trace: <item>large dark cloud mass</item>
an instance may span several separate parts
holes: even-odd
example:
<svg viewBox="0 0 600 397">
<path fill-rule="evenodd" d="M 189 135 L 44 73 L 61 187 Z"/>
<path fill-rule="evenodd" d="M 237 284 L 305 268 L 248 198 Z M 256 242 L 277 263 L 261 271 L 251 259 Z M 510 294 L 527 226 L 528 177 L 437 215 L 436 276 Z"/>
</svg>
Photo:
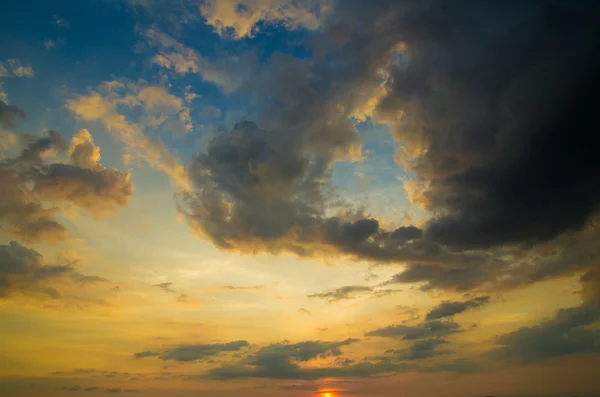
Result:
<svg viewBox="0 0 600 397">
<path fill-rule="evenodd" d="M 390 283 L 423 283 L 423 289 L 439 288 L 464 291 L 491 286 L 508 288 L 597 268 L 600 254 L 594 241 L 599 231 L 595 221 L 600 200 L 600 162 L 594 151 L 598 141 L 598 124 L 594 104 L 598 102 L 600 58 L 598 48 L 600 5 L 593 1 L 566 2 L 550 0 L 512 1 L 340 1 L 309 41 L 314 56 L 305 60 L 275 53 L 262 71 L 239 87 L 259 102 L 257 122 L 241 121 L 229 131 L 221 131 L 188 168 L 193 189 L 178 196 L 179 209 L 195 230 L 222 248 L 253 252 L 291 251 L 300 255 L 346 254 L 365 259 L 407 265 Z M 431 218 L 421 229 L 410 225 L 386 231 L 372 213 L 348 210 L 334 216 L 338 206 L 348 207 L 329 190 L 334 162 L 362 159 L 364 153 L 354 119 L 366 117 L 388 125 L 399 145 L 397 160 L 416 177 L 405 185 L 413 202 L 431 212 Z"/>
</svg>

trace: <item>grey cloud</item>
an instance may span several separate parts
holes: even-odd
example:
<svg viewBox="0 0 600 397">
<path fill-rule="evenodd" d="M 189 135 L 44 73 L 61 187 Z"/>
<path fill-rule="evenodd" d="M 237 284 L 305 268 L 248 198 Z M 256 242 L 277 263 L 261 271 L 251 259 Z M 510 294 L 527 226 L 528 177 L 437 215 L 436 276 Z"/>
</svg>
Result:
<svg viewBox="0 0 600 397">
<path fill-rule="evenodd" d="M 342 300 L 351 299 L 361 295 L 369 295 L 376 298 L 384 297 L 394 293 L 401 292 L 401 290 L 373 288 L 374 287 L 355 285 L 357 286 L 345 286 L 329 291 L 321 293 L 311 294 L 306 297 L 311 298 L 327 299 L 330 303 Z"/>
<path fill-rule="evenodd" d="M 165 283 L 160 283 L 152 286 L 155 287 L 156 287 L 167 292 L 175 292 L 174 290 L 170 288 L 173 283 L 171 282 L 163 282 Z"/>
<path fill-rule="evenodd" d="M 597 146 L 595 107 L 598 91 L 597 18 L 600 6 L 590 0 L 573 4 L 471 0 L 442 7 L 441 2 L 430 0 L 420 2 L 383 0 L 377 2 L 337 1 L 335 11 L 324 21 L 325 29 L 310 35 L 314 58 L 303 60 L 276 53 L 242 90 L 252 93 L 260 104 L 255 122 L 241 121 L 230 131 L 220 131 L 205 152 L 198 155 L 188 169 L 194 189 L 178 196 L 178 208 L 193 228 L 220 248 L 248 252 L 291 252 L 306 256 L 331 250 L 361 258 L 407 264 L 407 268 L 392 281 L 404 283 L 423 283 L 423 289 L 447 289 L 465 291 L 484 286 L 511 288 L 589 269 L 599 253 L 577 257 L 570 245 L 557 242 L 555 258 L 543 257 L 554 249 L 538 246 L 570 234 L 577 240 L 598 208 L 600 164 L 592 148 Z M 435 214 L 422 229 L 413 226 L 384 231 L 368 213 L 344 217 L 327 216 L 336 198 L 330 193 L 332 166 L 336 161 L 360 158 L 361 144 L 353 121 L 355 110 L 370 100 L 384 78 L 386 91 L 373 112 L 373 120 L 389 124 L 399 145 L 398 158 L 407 171 L 416 173 L 416 180 L 406 185 L 414 201 Z M 345 32 L 345 40 L 332 44 L 328 37 L 329 26 Z M 567 49 L 557 54 L 548 41 Z M 399 52 L 409 62 L 396 62 Z"/>
<path fill-rule="evenodd" d="M 495 342 L 501 346 L 487 353 L 489 357 L 497 360 L 509 362 L 526 363 L 536 362 L 555 357 L 579 353 L 600 353 L 600 334 L 597 330 L 584 328 L 600 320 L 600 307 L 597 303 L 593 303 L 567 309 L 560 309 L 553 318 L 531 327 L 523 327 L 517 330 L 497 337 Z"/>
<path fill-rule="evenodd" d="M 249 342 L 242 340 L 225 343 L 209 344 L 198 344 L 180 345 L 168 348 L 161 353 L 156 353 L 148 351 L 140 352 L 133 355 L 134 358 L 141 358 L 155 356 L 164 361 L 172 360 L 181 362 L 202 361 L 206 360 L 223 353 L 232 352 L 237 352 L 246 347 L 250 347 Z"/>
<path fill-rule="evenodd" d="M 138 352 L 133 354 L 133 358 L 138 359 L 144 358 L 147 357 L 151 357 L 160 356 L 160 353 L 149 351 L 144 351 L 142 352 Z"/>
<path fill-rule="evenodd" d="M 77 391 L 81 390 L 81 387 L 77 385 L 73 385 L 75 386 L 63 386 L 59 388 L 55 389 L 57 390 L 68 391 Z"/>
<path fill-rule="evenodd" d="M 452 353 L 450 350 L 440 350 L 436 347 L 450 343 L 448 341 L 441 339 L 427 339 L 413 343 L 408 349 L 390 349 L 385 352 L 387 354 L 393 355 L 395 359 L 400 360 L 408 360 L 408 361 L 425 359 L 444 354 Z"/>
<path fill-rule="evenodd" d="M 600 195 L 598 180 L 600 163 L 591 148 L 597 144 L 595 111 L 592 104 L 597 101 L 599 80 L 595 70 L 599 68 L 597 19 L 600 8 L 594 1 L 583 1 L 576 4 L 490 1 L 484 3 L 469 1 L 442 8 L 437 2 L 425 1 L 417 6 L 408 2 L 387 2 L 361 6 L 380 16 L 388 13 L 398 27 L 390 33 L 405 43 L 409 62 L 393 68 L 387 83 L 388 93 L 377 108 L 382 118 L 390 118 L 401 109 L 407 114 L 404 122 L 396 126 L 395 138 L 405 144 L 403 161 L 416 172 L 418 180 L 428 183 L 421 199 L 436 215 L 426 228 L 426 235 L 455 247 L 484 247 L 509 243 L 533 243 L 551 239 L 566 231 L 580 229 L 596 210 Z M 547 39 L 568 50 L 555 57 L 553 49 L 545 45 Z M 373 39 L 381 30 L 376 28 L 368 39 Z M 424 150 L 415 150 L 422 144 Z"/>
<path fill-rule="evenodd" d="M 9 105 L 0 99 L 0 127 L 8 130 L 13 129 L 16 118 L 25 118 L 26 114 L 22 110 L 15 106 Z"/>
<path fill-rule="evenodd" d="M 427 321 L 417 325 L 412 326 L 408 325 L 392 325 L 387 327 L 374 330 L 366 333 L 365 336 L 371 336 L 395 338 L 399 338 L 405 340 L 411 340 L 425 338 L 439 337 L 461 332 L 461 328 L 459 324 L 449 321 L 442 321 L 437 320 L 433 321 Z"/>
<path fill-rule="evenodd" d="M 50 131 L 41 137 L 26 135 L 19 135 L 23 150 L 17 157 L 0 160 L 0 183 L 3 187 L 3 194 L 0 198 L 0 220 L 8 226 L 9 233 L 26 241 L 53 240 L 60 240 L 66 237 L 68 230 L 55 219 L 60 210 L 56 205 L 67 202 L 97 214 L 109 212 L 118 206 L 126 206 L 133 192 L 133 186 L 129 181 L 129 174 L 110 168 L 106 168 L 99 164 L 99 149 L 94 145 L 88 131 L 82 130 L 74 136 L 71 144 L 74 151 L 84 143 L 93 148 L 93 156 L 89 160 L 86 168 L 75 165 L 59 163 L 46 164 L 45 159 L 50 154 L 66 152 L 68 144 L 60 132 Z"/>
<path fill-rule="evenodd" d="M 432 309 L 426 316 L 426 320 L 433 320 L 442 318 L 447 317 L 451 317 L 472 308 L 476 308 L 489 303 L 489 296 L 481 296 L 465 301 L 461 302 L 453 301 L 445 301 L 440 304 Z"/>
<path fill-rule="evenodd" d="M 22 245 L 15 241 L 11 241 L 8 245 L 0 245 L 0 295 L 4 296 L 9 295 L 15 292 L 40 292 L 55 299 L 60 298 L 61 294 L 53 288 L 49 287 L 47 283 L 55 279 L 73 272 L 72 268 L 68 266 L 58 265 L 49 265 L 45 264 L 43 257 L 36 251 Z"/>
<path fill-rule="evenodd" d="M 104 391 L 107 393 L 121 393 L 122 389 L 120 388 L 108 388 Z"/>
<path fill-rule="evenodd" d="M 319 298 L 328 299 L 329 303 L 330 302 L 341 300 L 354 298 L 355 294 L 365 293 L 363 292 L 371 293 L 373 288 L 366 286 L 345 286 L 336 289 L 332 291 L 315 294 L 308 295 L 309 298 Z"/>
<path fill-rule="evenodd" d="M 99 387 L 94 386 L 92 387 L 88 387 L 83 389 L 84 392 L 89 392 L 96 391 L 100 389 Z"/>
<path fill-rule="evenodd" d="M 326 357 L 330 356 L 337 357 L 341 355 L 341 347 L 357 342 L 356 338 L 343 341 L 335 342 L 309 341 L 292 344 L 281 343 L 269 345 L 262 348 L 255 354 L 250 356 L 245 360 L 236 364 L 230 364 L 209 370 L 206 377 L 217 379 L 250 378 L 299 379 L 309 380 L 332 377 L 363 377 L 388 372 L 396 372 L 405 370 L 409 368 L 406 364 L 398 363 L 392 363 L 388 361 L 372 362 L 365 361 L 353 364 L 352 360 L 336 361 L 341 366 L 333 367 L 302 367 L 297 363 L 308 362 L 318 357 Z"/>
</svg>

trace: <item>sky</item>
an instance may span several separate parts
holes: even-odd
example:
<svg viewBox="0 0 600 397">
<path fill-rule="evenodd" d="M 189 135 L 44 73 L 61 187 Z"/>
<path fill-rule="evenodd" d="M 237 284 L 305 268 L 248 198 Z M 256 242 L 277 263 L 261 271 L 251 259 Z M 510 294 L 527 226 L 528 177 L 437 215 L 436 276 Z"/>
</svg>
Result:
<svg viewBox="0 0 600 397">
<path fill-rule="evenodd" d="M 600 396 L 600 167 L 597 105 L 600 101 L 600 3 L 593 0 L 92 0 L 27 0 L 2 3 L 0 22 L 0 395 L 9 397 L 131 395 L 154 397 L 224 396 L 273 397 L 465 397 L 488 396 L 527 397 Z"/>
</svg>

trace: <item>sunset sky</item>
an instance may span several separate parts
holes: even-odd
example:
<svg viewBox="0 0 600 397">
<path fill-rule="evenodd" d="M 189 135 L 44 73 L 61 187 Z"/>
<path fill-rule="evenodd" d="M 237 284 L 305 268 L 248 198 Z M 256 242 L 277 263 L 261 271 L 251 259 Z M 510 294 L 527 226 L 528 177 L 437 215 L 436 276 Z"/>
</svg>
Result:
<svg viewBox="0 0 600 397">
<path fill-rule="evenodd" d="M 252 397 L 464 397 L 489 396 L 525 397 L 600 396 L 600 128 L 597 108 L 600 103 L 600 2 L 592 0 L 6 0 L 0 9 L 0 397 L 45 397 L 106 395 Z"/>
</svg>

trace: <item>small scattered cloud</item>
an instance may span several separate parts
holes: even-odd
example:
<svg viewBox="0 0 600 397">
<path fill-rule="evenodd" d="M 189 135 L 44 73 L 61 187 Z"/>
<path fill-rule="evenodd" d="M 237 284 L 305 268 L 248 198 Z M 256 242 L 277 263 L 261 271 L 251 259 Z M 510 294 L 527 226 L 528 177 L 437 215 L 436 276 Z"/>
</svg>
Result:
<svg viewBox="0 0 600 397">
<path fill-rule="evenodd" d="M 44 41 L 44 47 L 48 50 L 54 49 L 60 47 L 62 47 L 65 43 L 64 39 L 60 38 L 56 39 L 48 39 Z"/>
<path fill-rule="evenodd" d="M 455 315 L 463 312 L 467 310 L 477 308 L 489 303 L 491 297 L 487 296 L 481 296 L 461 302 L 453 301 L 444 301 L 429 311 L 426 316 L 426 320 L 434 320 L 446 317 L 451 317 Z"/>
<path fill-rule="evenodd" d="M 32 66 L 29 64 L 24 63 L 18 59 L 13 58 L 0 63 L 0 77 L 10 77 L 27 78 L 31 78 L 35 76 L 35 72 Z"/>
<path fill-rule="evenodd" d="M 160 356 L 160 353 L 149 351 L 141 351 L 143 352 L 138 352 L 133 354 L 133 358 L 137 359 L 141 359 L 147 357 L 153 357 Z"/>
<path fill-rule="evenodd" d="M 59 28 L 69 28 L 70 26 L 70 24 L 63 18 L 59 16 L 55 15 L 54 17 L 53 15 L 53 23 Z"/>
<path fill-rule="evenodd" d="M 157 284 L 151 286 L 154 287 L 155 287 L 160 289 L 166 292 L 176 292 L 175 290 L 171 289 L 171 286 L 174 284 L 171 282 L 165 282 Z"/>
<path fill-rule="evenodd" d="M 167 348 L 161 353 L 157 353 L 149 351 L 140 352 L 133 355 L 133 357 L 139 359 L 147 357 L 157 357 L 162 360 L 165 361 L 171 360 L 181 362 L 204 361 L 223 353 L 237 352 L 245 348 L 250 346 L 248 342 L 244 340 L 239 340 L 226 343 L 206 344 L 183 344 Z"/>
<path fill-rule="evenodd" d="M 451 321 L 442 321 L 436 320 L 434 321 L 428 321 L 415 325 L 393 325 L 367 332 L 364 336 L 373 336 L 380 337 L 397 338 L 405 340 L 411 340 L 425 338 L 432 338 L 445 336 L 463 331 L 459 324 Z"/>
<path fill-rule="evenodd" d="M 338 301 L 352 299 L 361 296 L 369 295 L 376 298 L 380 298 L 394 293 L 403 292 L 400 290 L 375 288 L 367 286 L 354 285 L 352 286 L 345 286 L 329 291 L 321 293 L 311 294 L 306 297 L 311 298 L 327 299 L 329 303 L 337 302 Z"/>
<path fill-rule="evenodd" d="M 298 313 L 311 316 L 312 314 L 308 309 L 304 308 L 299 308 L 297 311 Z"/>
<path fill-rule="evenodd" d="M 223 285 L 222 286 L 212 287 L 207 290 L 215 292 L 236 291 L 250 291 L 263 290 L 265 287 L 265 285 L 243 286 Z"/>
</svg>

